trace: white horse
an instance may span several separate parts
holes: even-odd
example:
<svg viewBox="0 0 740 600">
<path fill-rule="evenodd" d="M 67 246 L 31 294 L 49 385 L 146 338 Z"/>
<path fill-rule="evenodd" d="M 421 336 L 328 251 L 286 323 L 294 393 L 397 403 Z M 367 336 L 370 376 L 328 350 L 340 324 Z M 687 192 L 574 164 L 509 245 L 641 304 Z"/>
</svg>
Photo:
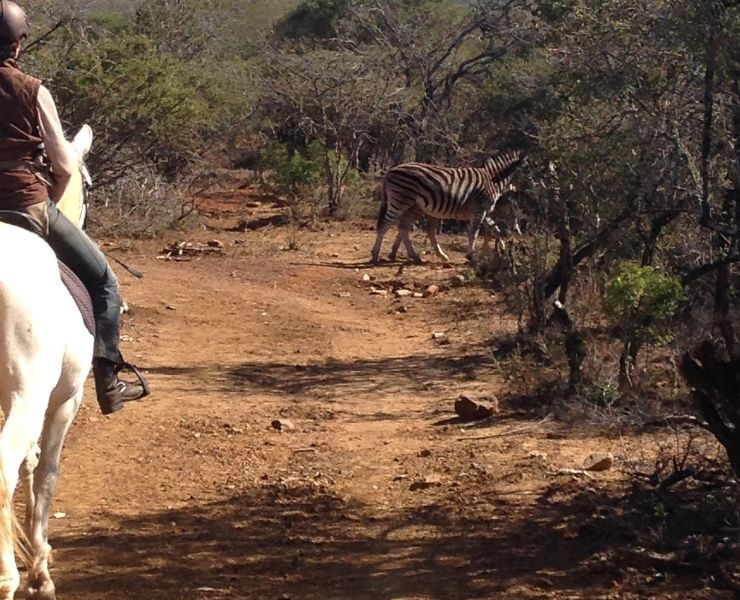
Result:
<svg viewBox="0 0 740 600">
<path fill-rule="evenodd" d="M 0 223 L 0 276 L 0 407 L 4 415 L 4 423 L 0 435 L 0 589 L 0 600 L 12 600 L 21 582 L 14 554 L 19 548 L 28 562 L 27 592 L 30 598 L 49 600 L 55 599 L 55 590 L 48 568 L 51 548 L 48 543 L 48 523 L 52 494 L 56 484 L 63 442 L 81 403 L 84 385 L 92 362 L 93 340 L 74 301 L 62 281 L 54 252 L 40 237 L 18 227 Z M 13 511 L 12 496 L 18 482 L 19 470 L 26 493 L 26 535 L 18 531 Z M 74 222 L 81 223 L 85 215 L 68 212 L 76 210 L 82 212 L 84 204 L 81 174 L 68 188 L 69 197 L 65 209 Z M 70 145 L 78 156 L 82 175 L 82 161 L 92 142 L 92 131 L 85 125 Z"/>
<path fill-rule="evenodd" d="M 89 173 L 85 165 L 84 160 L 92 145 L 93 133 L 91 128 L 85 123 L 69 144 L 72 151 L 79 159 L 79 170 L 73 172 L 72 176 L 62 197 L 57 204 L 58 209 L 82 229 L 87 216 L 87 199 L 86 190 L 92 183 Z"/>
</svg>

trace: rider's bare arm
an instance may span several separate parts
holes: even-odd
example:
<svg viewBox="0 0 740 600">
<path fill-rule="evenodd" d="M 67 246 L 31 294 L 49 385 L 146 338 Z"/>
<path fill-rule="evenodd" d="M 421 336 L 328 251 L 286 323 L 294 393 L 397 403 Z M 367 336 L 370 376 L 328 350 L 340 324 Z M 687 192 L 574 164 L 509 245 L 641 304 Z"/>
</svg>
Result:
<svg viewBox="0 0 740 600">
<path fill-rule="evenodd" d="M 58 202 L 63 194 L 75 168 L 75 159 L 65 138 L 55 103 L 48 89 L 42 85 L 39 90 L 37 101 L 39 121 L 39 128 L 53 172 L 53 184 L 49 191 L 49 196 L 54 203 Z"/>
</svg>

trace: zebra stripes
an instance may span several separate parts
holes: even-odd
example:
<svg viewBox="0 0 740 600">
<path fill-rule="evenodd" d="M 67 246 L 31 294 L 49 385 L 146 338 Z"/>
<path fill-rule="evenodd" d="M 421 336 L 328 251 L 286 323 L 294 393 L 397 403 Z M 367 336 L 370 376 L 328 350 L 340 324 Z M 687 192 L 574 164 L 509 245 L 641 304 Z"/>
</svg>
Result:
<svg viewBox="0 0 740 600">
<path fill-rule="evenodd" d="M 441 219 L 468 220 L 468 256 L 472 258 L 477 238 L 484 220 L 492 213 L 499 197 L 510 188 L 514 171 L 524 159 L 524 154 L 517 150 L 511 150 L 487 159 L 482 167 L 449 168 L 419 163 L 407 163 L 395 166 L 387 172 L 383 182 L 382 200 L 378 219 L 376 240 L 372 250 L 372 263 L 377 264 L 384 236 L 394 224 L 398 224 L 399 236 L 405 245 L 409 258 L 419 263 L 420 258 L 414 249 L 409 236 L 410 229 L 423 214 L 428 216 L 426 229 L 436 254 L 445 260 L 449 260 L 436 240 L 436 223 Z"/>
</svg>

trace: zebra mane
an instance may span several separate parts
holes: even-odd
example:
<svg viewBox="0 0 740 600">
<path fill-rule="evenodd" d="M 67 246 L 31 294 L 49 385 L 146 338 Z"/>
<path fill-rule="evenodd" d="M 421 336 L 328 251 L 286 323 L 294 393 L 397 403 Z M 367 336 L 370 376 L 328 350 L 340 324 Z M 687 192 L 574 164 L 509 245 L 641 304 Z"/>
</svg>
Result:
<svg viewBox="0 0 740 600">
<path fill-rule="evenodd" d="M 524 153 L 519 150 L 514 149 L 501 152 L 487 158 L 484 164 L 484 168 L 496 179 L 509 176 L 524 158 Z"/>
</svg>

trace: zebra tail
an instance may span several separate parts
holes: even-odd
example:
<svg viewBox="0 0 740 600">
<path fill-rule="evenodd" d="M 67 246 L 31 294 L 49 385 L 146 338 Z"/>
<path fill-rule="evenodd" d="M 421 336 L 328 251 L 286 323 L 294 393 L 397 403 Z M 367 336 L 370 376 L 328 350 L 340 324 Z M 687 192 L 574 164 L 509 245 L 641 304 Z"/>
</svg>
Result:
<svg viewBox="0 0 740 600">
<path fill-rule="evenodd" d="M 381 201 L 376 228 L 380 229 L 385 219 L 387 213 L 388 207 L 386 189 L 385 181 L 383 181 L 381 192 Z"/>
</svg>

